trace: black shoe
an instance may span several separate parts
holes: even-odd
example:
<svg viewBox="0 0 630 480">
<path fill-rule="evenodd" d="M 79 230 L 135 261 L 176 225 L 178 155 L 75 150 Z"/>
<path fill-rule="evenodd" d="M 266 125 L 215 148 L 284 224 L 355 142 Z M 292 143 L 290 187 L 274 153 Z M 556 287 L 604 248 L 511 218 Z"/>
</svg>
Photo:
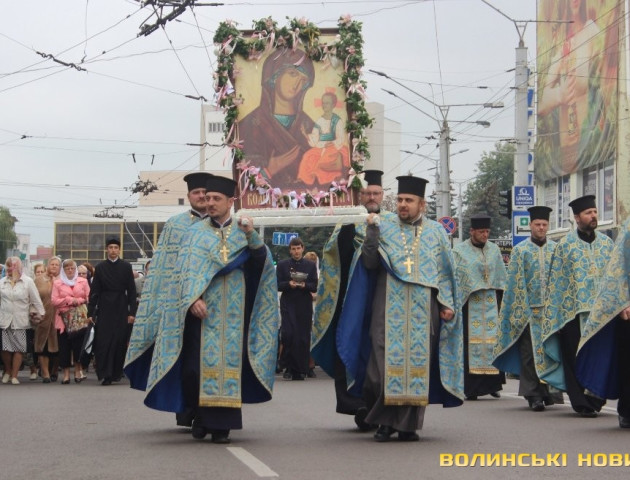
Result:
<svg viewBox="0 0 630 480">
<path fill-rule="evenodd" d="M 52 375 L 51 373 L 50 378 L 51 382 L 56 382 L 58 380 L 58 376 L 56 375 Z"/>
<path fill-rule="evenodd" d="M 298 373 L 294 373 L 293 375 L 292 373 L 291 379 L 295 381 L 301 381 L 305 380 L 306 376 L 304 374 Z"/>
<path fill-rule="evenodd" d="M 630 417 L 626 416 L 626 417 L 619 415 L 618 420 L 619 418 L 619 424 L 620 428 L 630 428 Z"/>
<path fill-rule="evenodd" d="M 596 418 L 598 413 L 594 410 L 585 408 L 577 412 L 581 417 L 586 418 Z"/>
<path fill-rule="evenodd" d="M 201 421 L 196 418 L 195 418 L 192 423 L 192 436 L 194 439 L 201 440 L 205 438 L 208 432 L 206 428 L 201 425 Z"/>
<path fill-rule="evenodd" d="M 415 432 L 406 432 L 400 431 L 398 434 L 398 440 L 401 441 L 406 442 L 410 442 L 419 441 L 420 439 L 419 435 Z"/>
<path fill-rule="evenodd" d="M 501 393 L 500 395 L 499 391 L 497 391 L 490 394 L 490 395 L 495 398 L 501 398 Z"/>
<path fill-rule="evenodd" d="M 310 378 L 316 378 L 316 375 L 313 368 L 311 368 L 308 370 L 307 377 Z"/>
<path fill-rule="evenodd" d="M 530 407 L 532 411 L 537 412 L 541 412 L 545 410 L 545 406 L 542 400 L 535 400 L 531 402 Z"/>
<path fill-rule="evenodd" d="M 62 385 L 66 385 L 70 384 L 70 380 L 68 378 L 67 380 L 63 380 L 61 383 Z"/>
<path fill-rule="evenodd" d="M 219 444 L 228 444 L 232 442 L 229 438 L 229 430 L 216 430 L 218 431 L 213 431 L 211 434 L 211 439 L 212 443 Z"/>
<path fill-rule="evenodd" d="M 108 386 L 112 384 L 112 380 L 109 378 L 105 378 L 101 383 L 101 385 L 106 386 Z"/>
<path fill-rule="evenodd" d="M 474 401 L 478 399 L 479 398 L 475 395 L 469 395 L 465 397 L 467 399 L 465 400 Z"/>
<path fill-rule="evenodd" d="M 47 384 L 51 383 L 51 379 L 48 377 L 44 377 L 42 381 L 42 382 Z"/>
<path fill-rule="evenodd" d="M 288 370 L 286 370 L 283 375 L 283 378 L 288 380 L 292 379 L 292 375 L 290 371 Z"/>
<path fill-rule="evenodd" d="M 386 442 L 390 441 L 391 437 L 396 431 L 393 427 L 384 425 L 380 425 L 374 435 L 375 442 Z"/>
</svg>

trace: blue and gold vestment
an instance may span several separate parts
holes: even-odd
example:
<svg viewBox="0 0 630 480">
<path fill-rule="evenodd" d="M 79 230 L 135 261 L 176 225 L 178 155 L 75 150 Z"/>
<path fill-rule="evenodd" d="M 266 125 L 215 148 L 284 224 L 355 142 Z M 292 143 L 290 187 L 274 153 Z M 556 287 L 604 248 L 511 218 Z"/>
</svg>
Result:
<svg viewBox="0 0 630 480">
<path fill-rule="evenodd" d="M 468 373 L 482 375 L 495 375 L 500 372 L 492 366 L 494 346 L 497 342 L 499 319 L 498 315 L 497 292 L 505 290 L 507 279 L 506 271 L 499 248 L 495 243 L 488 242 L 481 248 L 475 247 L 469 239 L 456 246 L 453 250 L 455 260 L 458 286 L 461 297 L 462 306 L 467 304 L 468 314 L 467 320 L 468 330 Z"/>
<path fill-rule="evenodd" d="M 528 239 L 515 246 L 512 251 L 508 268 L 508 284 L 503 296 L 499 315 L 500 319 L 500 326 L 498 334 L 498 341 L 494 349 L 494 360 L 493 365 L 501 371 L 507 372 L 517 375 L 521 374 L 521 360 L 518 348 L 518 341 L 528 325 L 530 328 L 535 367 L 538 375 L 545 370 L 549 359 L 544 354 L 542 343 L 542 317 L 545 293 L 548 285 L 548 276 L 552 255 L 556 246 L 555 242 L 548 239 L 542 247 Z"/>
<path fill-rule="evenodd" d="M 458 303 L 452 256 L 443 227 L 436 222 L 424 218 L 420 228 L 400 222 L 396 216 L 390 216 L 380 221 L 379 251 L 382 264 L 387 273 L 385 297 L 385 342 L 384 405 L 424 406 L 430 403 L 440 403 L 449 407 L 461 405 L 463 397 L 463 361 L 461 313 Z M 361 260 L 361 250 L 357 250 L 352 263 L 348 287 L 337 331 L 337 347 L 339 355 L 347 369 L 349 385 L 352 391 L 360 393 L 371 348 L 369 334 L 375 280 L 373 271 L 367 271 Z M 455 317 L 449 322 L 440 321 L 439 346 L 435 363 L 430 360 L 431 307 L 434 295 L 439 304 L 454 311 Z M 415 250 L 410 249 L 417 232 L 420 236 Z"/>
<path fill-rule="evenodd" d="M 182 246 L 182 242 L 192 225 L 198 222 L 202 219 L 188 211 L 169 218 L 165 224 L 158 241 L 143 288 L 143 292 L 138 307 L 125 363 L 125 372 L 131 383 L 131 387 L 143 390 L 146 388 L 148 369 L 137 370 L 135 361 L 144 354 L 153 349 L 154 342 L 158 332 L 161 316 L 164 293 L 168 290 L 167 283 L 173 280 L 176 267 L 176 261 Z"/>
<path fill-rule="evenodd" d="M 591 244 L 580 239 L 576 231 L 572 231 L 565 237 L 559 241 L 553 255 L 550 269 L 548 293 L 546 297 L 541 327 L 544 352 L 549 360 L 544 371 L 540 372 L 540 378 L 561 391 L 566 389 L 558 332 L 568 323 L 578 316 L 581 331 L 592 307 L 602 274 L 610 258 L 613 246 L 612 240 L 599 232 L 595 232 L 596 238 Z"/>
<path fill-rule="evenodd" d="M 614 399 L 619 398 L 619 379 L 618 366 L 619 345 L 615 338 L 616 323 L 625 321 L 617 317 L 619 313 L 630 306 L 630 219 L 624 225 L 621 233 L 616 242 L 608 264 L 599 283 L 599 289 L 596 296 L 589 316 L 584 326 L 576 361 L 576 374 L 581 383 L 590 391 L 602 398 Z M 630 378 L 626 378 L 626 382 L 630 382 Z M 630 348 L 629 344 L 624 348 Z"/>
<path fill-rule="evenodd" d="M 255 403 L 271 400 L 277 354 L 277 333 L 279 322 L 275 275 L 271 255 L 256 233 L 252 232 L 250 239 L 237 227 L 216 228 L 205 220 L 194 225 L 183 240 L 173 280 L 164 294 L 158 329 L 151 357 L 140 355 L 137 368 L 148 369 L 145 405 L 160 410 L 178 412 L 184 409 L 181 375 L 181 354 L 185 318 L 190 307 L 197 299 L 202 298 L 207 306 L 208 315 L 201 322 L 200 382 L 199 405 L 203 407 L 240 407 L 242 403 Z M 251 248 L 264 248 L 266 257 L 262 271 L 254 271 L 247 266 Z"/>
</svg>

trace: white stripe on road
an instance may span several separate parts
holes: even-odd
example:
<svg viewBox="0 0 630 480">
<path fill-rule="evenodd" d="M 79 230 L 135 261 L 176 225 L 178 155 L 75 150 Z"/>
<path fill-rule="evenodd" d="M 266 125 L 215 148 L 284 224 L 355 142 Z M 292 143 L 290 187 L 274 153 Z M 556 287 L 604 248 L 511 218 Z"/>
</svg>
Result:
<svg viewBox="0 0 630 480">
<path fill-rule="evenodd" d="M 277 473 L 272 470 L 265 464 L 259 460 L 245 449 L 238 447 L 227 447 L 227 450 L 248 467 L 260 477 L 280 477 Z"/>
</svg>

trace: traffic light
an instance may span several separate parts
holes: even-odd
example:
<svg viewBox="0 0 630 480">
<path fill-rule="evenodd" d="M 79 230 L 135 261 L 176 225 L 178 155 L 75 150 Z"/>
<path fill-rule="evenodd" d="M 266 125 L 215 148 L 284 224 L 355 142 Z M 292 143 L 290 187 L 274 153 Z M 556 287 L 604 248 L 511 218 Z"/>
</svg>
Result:
<svg viewBox="0 0 630 480">
<path fill-rule="evenodd" d="M 510 190 L 503 190 L 499 192 L 500 199 L 499 204 L 502 207 L 500 211 L 500 215 L 510 219 L 512 218 L 512 198 Z"/>
</svg>

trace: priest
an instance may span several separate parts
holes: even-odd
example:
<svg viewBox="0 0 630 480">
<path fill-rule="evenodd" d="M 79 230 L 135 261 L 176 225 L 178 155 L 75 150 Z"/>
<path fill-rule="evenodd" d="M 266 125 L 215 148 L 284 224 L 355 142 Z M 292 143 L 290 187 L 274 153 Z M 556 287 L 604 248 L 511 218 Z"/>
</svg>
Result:
<svg viewBox="0 0 630 480">
<path fill-rule="evenodd" d="M 194 411 L 192 434 L 194 439 L 203 439 L 210 432 L 213 443 L 230 443 L 230 430 L 242 428 L 242 403 L 264 402 L 271 399 L 277 349 L 278 312 L 275 275 L 271 254 L 253 227 L 253 219 L 244 217 L 237 223 L 230 214 L 234 200 L 236 181 L 215 175 L 206 181 L 206 191 L 208 220 L 198 222 L 190 228 L 177 259 L 174 275 L 177 281 L 169 284 L 160 318 L 160 324 L 148 372 L 145 405 L 160 410 L 178 413 L 189 407 Z"/>
<path fill-rule="evenodd" d="M 106 241 L 107 259 L 97 265 L 91 287 L 88 308 L 88 320 L 95 323 L 94 351 L 97 377 L 106 386 L 121 380 L 126 352 L 129 326 L 134 322 L 137 305 L 136 291 L 132 266 L 120 258 L 120 249 L 121 243 L 118 238 L 111 238 Z"/>
<path fill-rule="evenodd" d="M 498 314 L 503 292 L 507 283 L 506 271 L 499 248 L 493 243 L 488 241 L 491 223 L 491 217 L 480 214 L 471 216 L 470 238 L 456 246 L 453 250 L 460 298 L 463 305 L 464 331 L 464 347 L 465 395 L 468 400 L 476 400 L 480 396 L 489 395 L 500 399 L 500 392 L 505 381 L 505 375 L 492 365 L 494 347 L 497 341 L 499 319 Z"/>
<path fill-rule="evenodd" d="M 596 231 L 598 223 L 598 213 L 594 195 L 587 195 L 573 200 L 569 204 L 573 211 L 573 215 L 577 228 L 559 241 L 552 258 L 549 276 L 549 286 L 544 308 L 542 328 L 543 346 L 546 355 L 552 359 L 541 374 L 541 379 L 553 386 L 567 392 L 573 409 L 582 417 L 594 418 L 606 401 L 586 391 L 575 375 L 575 361 L 578 345 L 600 284 L 600 280 L 609 261 L 613 246 L 612 239 Z"/>
<path fill-rule="evenodd" d="M 398 179 L 397 218 L 380 217 L 374 213 L 368 214 L 365 240 L 351 265 L 348 287 L 337 331 L 337 346 L 339 355 L 347 371 L 350 391 L 364 398 L 367 410 L 366 423 L 379 425 L 374 437 L 377 442 L 388 442 L 396 432 L 400 441 L 419 441 L 416 430 L 421 429 L 426 406 L 431 402 L 454 408 L 463 402 L 462 327 L 458 308 L 453 260 L 444 229 L 437 223 L 424 217 L 426 205 L 424 195 L 427 180 L 417 177 L 401 175 Z"/>
<path fill-rule="evenodd" d="M 338 356 L 336 343 L 337 327 L 345 296 L 352 259 L 365 238 L 366 222 L 360 223 L 338 224 L 324 247 L 322 259 L 313 326 L 312 355 L 319 366 L 329 375 L 335 379 L 336 413 L 354 416 L 355 425 L 362 431 L 369 431 L 374 427 L 364 421 L 368 413 L 363 398 L 348 392 L 345 367 Z M 381 212 L 380 206 L 383 199 L 382 170 L 364 170 L 362 174 L 363 187 L 360 192 L 360 201 L 369 213 L 376 213 L 381 216 L 394 215 L 390 212 Z"/>
<path fill-rule="evenodd" d="M 148 377 L 148 366 L 151 361 L 155 341 L 160 323 L 161 313 L 169 283 L 174 280 L 174 272 L 176 268 L 176 260 L 187 232 L 193 225 L 207 217 L 206 208 L 206 181 L 213 176 L 207 172 L 192 172 L 183 177 L 187 185 L 187 198 L 190 205 L 189 209 L 168 219 L 163 228 L 151 262 L 151 267 L 145 281 L 133 328 L 125 364 L 125 373 L 129 379 L 132 388 L 142 390 L 146 388 Z M 183 412 L 178 414 L 177 425 L 192 426 L 192 414 Z"/>
<path fill-rule="evenodd" d="M 602 398 L 611 399 L 618 399 L 617 407 L 619 426 L 623 428 L 630 428 L 630 219 L 624 225 L 613 250 L 609 264 L 604 273 L 592 308 L 582 334 L 576 361 L 576 373 L 579 380 L 589 391 Z"/>
<path fill-rule="evenodd" d="M 541 327 L 543 301 L 548 285 L 548 272 L 552 255 L 557 243 L 547 238 L 551 208 L 544 206 L 533 206 L 528 209 L 530 220 L 531 235 L 529 239 L 521 242 L 512 249 L 508 271 L 508 284 L 502 300 L 500 312 L 500 327 L 498 333 L 498 341 L 494 349 L 494 360 L 493 365 L 501 371 L 511 373 L 519 377 L 519 394 L 527 400 L 531 409 L 536 412 L 545 411 L 545 405 L 560 403 L 563 395 L 559 392 L 550 393 L 548 385 L 540 381 L 537 371 L 542 371 L 548 359 L 544 354 L 542 346 Z"/>
</svg>

